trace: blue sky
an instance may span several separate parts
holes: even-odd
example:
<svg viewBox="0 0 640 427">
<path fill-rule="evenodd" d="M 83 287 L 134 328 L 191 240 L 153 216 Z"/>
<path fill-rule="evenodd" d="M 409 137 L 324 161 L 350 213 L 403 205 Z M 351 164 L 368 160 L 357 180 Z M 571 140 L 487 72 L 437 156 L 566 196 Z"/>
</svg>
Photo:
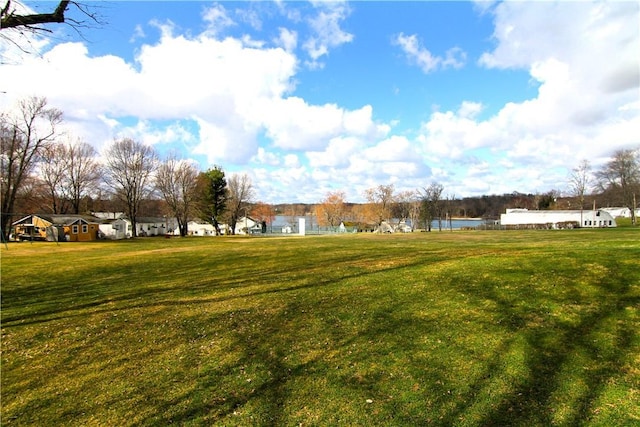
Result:
<svg viewBox="0 0 640 427">
<path fill-rule="evenodd" d="M 48 97 L 50 104 L 64 110 L 69 136 L 87 141 L 101 151 L 115 138 L 128 136 L 154 146 L 162 155 L 172 152 L 204 169 L 218 164 L 229 173 L 248 173 L 256 189 L 256 199 L 268 202 L 318 202 L 330 191 L 344 191 L 349 201 L 362 202 L 365 189 L 393 183 L 397 191 L 415 190 L 439 181 L 448 195 L 458 196 L 567 190 L 569 171 L 585 158 L 597 169 L 616 149 L 640 146 L 639 2 L 331 2 L 275 1 L 183 2 L 91 2 L 106 24 L 77 33 L 64 26 L 52 27 L 54 33 L 37 37 L 12 35 L 28 54 L 1 38 L 0 82 L 4 82 L 0 105 L 9 110 L 19 98 L 34 94 Z M 24 2 L 34 10 L 49 10 L 54 2 Z"/>
</svg>

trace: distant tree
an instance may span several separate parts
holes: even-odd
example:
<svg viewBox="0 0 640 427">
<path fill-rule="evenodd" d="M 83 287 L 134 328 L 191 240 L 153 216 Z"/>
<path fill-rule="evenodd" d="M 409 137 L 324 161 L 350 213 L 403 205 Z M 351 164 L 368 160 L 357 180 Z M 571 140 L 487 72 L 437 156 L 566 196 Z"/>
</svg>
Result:
<svg viewBox="0 0 640 427">
<path fill-rule="evenodd" d="M 246 217 L 248 213 L 249 202 L 253 199 L 254 192 L 251 180 L 247 174 L 234 174 L 229 178 L 228 183 L 229 194 L 228 207 L 229 225 L 232 234 L 235 234 L 235 228 L 241 213 Z"/>
<path fill-rule="evenodd" d="M 32 171 L 43 152 L 58 136 L 58 126 L 62 121 L 62 111 L 48 107 L 46 99 L 38 97 L 31 97 L 21 100 L 18 104 L 17 113 L 0 113 L 0 158 L 1 180 L 1 220 L 0 225 L 5 238 L 8 238 L 16 198 L 20 192 L 22 187 L 29 179 Z"/>
<path fill-rule="evenodd" d="M 640 148 L 634 149 L 624 149 L 616 151 L 611 158 L 596 175 L 600 186 L 603 190 L 618 193 L 622 204 L 630 210 L 631 216 L 632 224 L 636 225 L 636 217 L 635 213 L 637 197 L 640 193 Z"/>
<path fill-rule="evenodd" d="M 539 193 L 535 195 L 535 204 L 537 210 L 550 210 L 555 209 L 556 204 L 558 199 L 560 195 L 560 191 L 555 190 L 551 190 L 545 193 Z"/>
<path fill-rule="evenodd" d="M 572 195 L 578 198 L 580 205 L 581 217 L 580 224 L 583 225 L 583 214 L 585 198 L 590 188 L 591 178 L 591 166 L 588 160 L 584 159 L 573 169 L 570 175 L 569 182 L 570 191 Z"/>
<path fill-rule="evenodd" d="M 379 225 L 384 221 L 390 219 L 392 206 L 394 199 L 394 187 L 393 183 L 388 185 L 380 185 L 376 187 L 365 190 L 364 195 L 369 204 L 371 211 L 371 215 L 375 220 L 376 224 Z"/>
<path fill-rule="evenodd" d="M 425 223 L 427 231 L 431 232 L 431 224 L 435 218 L 438 218 L 440 232 L 442 229 L 442 194 L 444 190 L 443 185 L 436 182 L 432 182 L 429 187 L 423 188 L 421 193 L 422 201 L 422 217 Z"/>
<path fill-rule="evenodd" d="M 188 231 L 187 227 L 189 219 L 193 213 L 196 201 L 198 183 L 197 181 L 199 172 L 197 167 L 191 162 L 180 160 L 172 156 L 159 165 L 156 175 L 156 186 L 161 193 L 172 215 L 177 219 L 180 236 L 186 236 Z"/>
<path fill-rule="evenodd" d="M 451 194 L 446 197 L 444 201 L 443 208 L 445 216 L 445 218 L 448 223 L 450 230 L 452 230 L 452 219 L 455 201 L 455 194 Z"/>
<path fill-rule="evenodd" d="M 399 222 L 405 221 L 409 219 L 411 223 L 411 229 L 414 230 L 419 218 L 419 210 L 420 202 L 416 203 L 419 198 L 416 191 L 409 190 L 407 191 L 400 192 L 394 196 L 393 212 L 393 216 L 399 220 Z"/>
<path fill-rule="evenodd" d="M 105 152 L 106 163 L 105 170 L 105 180 L 114 190 L 116 196 L 125 204 L 127 216 L 132 223 L 132 236 L 137 237 L 137 219 L 142 200 L 149 196 L 153 190 L 153 173 L 156 169 L 157 155 L 152 147 L 133 140 L 129 138 L 123 138 L 114 142 Z"/>
<path fill-rule="evenodd" d="M 217 166 L 202 173 L 198 177 L 199 211 L 202 219 L 210 223 L 214 226 L 217 235 L 221 235 L 220 225 L 220 221 L 226 210 L 229 197 L 229 193 L 225 174 L 221 167 Z"/>
<path fill-rule="evenodd" d="M 65 145 L 60 143 L 54 143 L 43 148 L 40 158 L 38 175 L 41 181 L 49 203 L 47 203 L 49 210 L 54 214 L 66 213 L 67 200 L 65 198 L 64 185 L 67 175 L 67 151 Z"/>
<path fill-rule="evenodd" d="M 253 206 L 251 210 L 251 214 L 252 218 L 263 223 L 264 226 L 271 225 L 275 219 L 275 211 L 273 206 L 269 204 L 261 202 L 256 202 Z"/>
<path fill-rule="evenodd" d="M 97 159 L 97 153 L 94 147 L 87 143 L 81 140 L 76 140 L 75 142 L 71 142 L 66 145 L 67 161 L 67 176 L 65 182 L 65 188 L 66 194 L 71 203 L 74 213 L 77 214 L 81 213 L 81 202 L 91 194 L 97 192 L 97 188 L 103 177 L 102 168 Z"/>
<path fill-rule="evenodd" d="M 333 228 L 338 227 L 345 217 L 346 210 L 345 206 L 346 198 L 345 192 L 340 191 L 328 192 L 325 197 L 316 207 L 316 216 L 318 220 L 318 224 L 322 226 L 328 226 Z"/>
</svg>

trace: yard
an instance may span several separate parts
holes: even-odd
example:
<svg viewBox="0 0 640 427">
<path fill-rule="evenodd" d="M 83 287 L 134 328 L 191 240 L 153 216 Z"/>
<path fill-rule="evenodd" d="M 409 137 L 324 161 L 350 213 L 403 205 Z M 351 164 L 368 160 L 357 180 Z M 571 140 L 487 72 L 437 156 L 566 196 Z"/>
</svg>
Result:
<svg viewBox="0 0 640 427">
<path fill-rule="evenodd" d="M 126 426 L 169 425 L 343 425 L 347 426 L 454 425 L 467 426 L 638 425 L 640 418 L 640 228 L 557 231 L 467 231 L 380 235 L 370 234 L 274 238 L 242 237 L 159 239 L 83 243 L 15 243 L 1 248 L 2 346 L 1 361 L 2 425 Z"/>
</svg>

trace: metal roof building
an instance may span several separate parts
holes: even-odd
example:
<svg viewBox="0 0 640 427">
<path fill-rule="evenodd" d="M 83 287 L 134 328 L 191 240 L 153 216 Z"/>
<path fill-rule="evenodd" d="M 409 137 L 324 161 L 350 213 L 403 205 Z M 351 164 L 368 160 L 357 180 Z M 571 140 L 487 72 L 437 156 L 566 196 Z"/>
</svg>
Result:
<svg viewBox="0 0 640 427">
<path fill-rule="evenodd" d="M 617 226 L 615 219 L 610 213 L 602 209 L 590 210 L 544 210 L 530 211 L 527 209 L 507 209 L 505 214 L 501 214 L 500 224 L 509 228 L 575 228 L 579 227 L 588 228 L 613 227 Z"/>
</svg>

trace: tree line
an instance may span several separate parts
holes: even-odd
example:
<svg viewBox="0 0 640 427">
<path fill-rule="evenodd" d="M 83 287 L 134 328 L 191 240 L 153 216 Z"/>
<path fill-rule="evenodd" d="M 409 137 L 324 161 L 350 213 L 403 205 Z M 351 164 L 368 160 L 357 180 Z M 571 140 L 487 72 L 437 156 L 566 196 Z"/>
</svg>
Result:
<svg viewBox="0 0 640 427">
<path fill-rule="evenodd" d="M 424 187 L 410 191 L 396 191 L 392 184 L 375 186 L 363 192 L 365 203 L 348 203 L 344 191 L 328 192 L 324 199 L 313 205 L 291 204 L 276 206 L 254 201 L 254 188 L 248 174 L 233 174 L 227 177 L 222 167 L 216 166 L 203 172 L 192 162 L 183 160 L 172 154 L 161 160 L 153 148 L 129 138 L 115 139 L 102 153 L 103 162 L 98 160 L 99 153 L 87 142 L 65 135 L 60 129 L 63 119 L 62 111 L 49 106 L 45 98 L 31 97 L 20 101 L 14 111 L 0 113 L 1 161 L 1 225 L 3 235 L 7 238 L 16 213 L 35 212 L 58 214 L 80 214 L 106 207 L 109 211 L 123 210 L 132 223 L 132 230 L 135 237 L 137 218 L 149 214 L 151 205 L 155 205 L 154 213 L 174 217 L 181 235 L 186 235 L 188 221 L 197 218 L 211 223 L 218 234 L 222 233 L 221 224 L 227 224 L 233 234 L 240 217 L 249 216 L 260 222 L 271 223 L 275 215 L 296 216 L 315 214 L 320 226 L 336 227 L 345 222 L 366 226 L 380 226 L 383 222 L 400 221 L 430 231 L 434 220 L 440 230 L 450 218 L 497 218 L 507 208 L 550 209 L 584 209 L 590 203 L 597 202 L 599 206 L 623 206 L 630 209 L 635 224 L 635 210 L 640 189 L 640 149 L 617 150 L 602 168 L 594 171 L 588 161 L 583 160 L 571 172 L 567 179 L 569 194 L 564 196 L 557 189 L 541 194 L 509 193 L 511 194 L 459 198 L 446 193 L 443 185 L 435 181 Z"/>
<path fill-rule="evenodd" d="M 61 111 L 47 105 L 46 98 L 30 97 L 20 101 L 14 112 L 0 112 L 1 227 L 4 238 L 8 238 L 12 222 L 18 212 L 24 213 L 27 207 L 52 214 L 81 214 L 87 212 L 81 204 L 88 199 L 106 197 L 112 200 L 111 207 L 123 209 L 131 223 L 134 238 L 143 203 L 158 198 L 163 201 L 165 214 L 176 219 L 181 235 L 187 235 L 187 224 L 191 219 L 198 218 L 210 222 L 220 234 L 220 224 L 223 220 L 234 234 L 236 223 L 242 212 L 246 212 L 254 194 L 253 186 L 247 174 L 233 174 L 228 177 L 218 165 L 202 173 L 196 164 L 171 155 L 162 160 L 152 147 L 129 138 L 117 139 L 102 152 L 104 161 L 100 163 L 96 150 L 87 142 L 64 135 L 60 128 L 63 120 Z"/>
</svg>

